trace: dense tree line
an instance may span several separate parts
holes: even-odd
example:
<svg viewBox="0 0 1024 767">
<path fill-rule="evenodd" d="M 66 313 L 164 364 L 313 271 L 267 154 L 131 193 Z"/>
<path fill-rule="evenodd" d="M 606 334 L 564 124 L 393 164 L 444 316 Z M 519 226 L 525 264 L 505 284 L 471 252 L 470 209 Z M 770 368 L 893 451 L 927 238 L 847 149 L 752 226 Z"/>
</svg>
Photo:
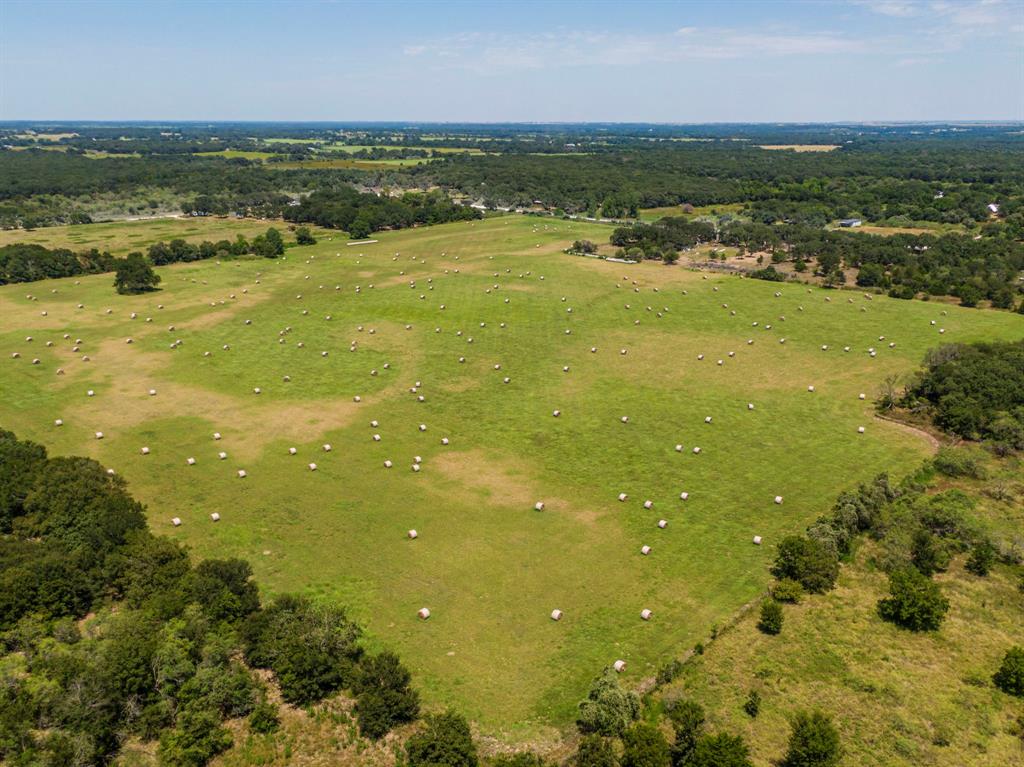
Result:
<svg viewBox="0 0 1024 767">
<path fill-rule="evenodd" d="M 475 197 L 480 195 L 499 204 L 521 206 L 540 199 L 548 208 L 596 214 L 609 199 L 621 213 L 620 198 L 634 198 L 640 207 L 747 203 L 752 218 L 767 223 L 802 218 L 819 226 L 833 219 L 857 216 L 871 220 L 902 219 L 973 224 L 990 220 L 989 204 L 997 203 L 1019 211 L 1024 193 L 1024 142 L 1008 138 L 989 142 L 935 144 L 906 138 L 896 144 L 859 144 L 828 153 L 771 152 L 743 142 L 694 142 L 640 149 L 634 146 L 576 156 L 462 155 L 415 168 L 411 172 Z"/>
<path fill-rule="evenodd" d="M 49 249 L 41 245 L 31 244 L 12 244 L 0 247 L 0 284 L 9 284 L 27 282 L 50 278 L 69 277 L 85 274 L 95 274 L 113 271 L 116 265 L 117 259 L 108 253 L 92 249 L 86 251 L 74 252 L 66 248 Z"/>
<path fill-rule="evenodd" d="M 361 193 L 351 188 L 340 188 L 332 191 L 318 191 L 303 199 L 300 205 L 286 209 L 284 216 L 286 220 L 301 223 L 314 223 L 324 227 L 346 230 L 353 238 L 359 239 L 381 229 L 399 229 L 413 226 L 479 219 L 482 214 L 476 209 L 454 204 L 442 192 L 408 193 L 396 198 L 383 197 L 370 193 Z"/>
<path fill-rule="evenodd" d="M 101 253 L 95 249 L 77 253 L 65 248 L 50 249 L 36 244 L 14 244 L 0 247 L 0 285 L 35 281 L 44 279 L 113 272 L 124 262 L 106 252 Z M 155 243 L 149 247 L 146 255 L 151 265 L 160 266 L 175 263 L 254 254 L 272 258 L 284 253 L 285 244 L 279 231 L 271 226 L 267 232 L 250 240 L 239 234 L 234 241 L 222 240 L 217 242 L 205 241 L 199 244 L 193 244 L 181 239 Z M 309 239 L 315 241 L 306 229 L 302 244 L 310 244 Z"/>
<path fill-rule="evenodd" d="M 0 670 L 0 760 L 11 765 L 59 764 L 102 765 L 114 760 L 126 736 L 156 742 L 161 765 L 196 767 L 230 746 L 233 739 L 222 721 L 248 716 L 251 730 L 263 732 L 276 728 L 276 708 L 266 702 L 266 689 L 249 667 L 271 669 L 286 701 L 305 706 L 347 688 L 356 698 L 357 721 L 364 737 L 380 738 L 397 725 L 417 719 L 420 703 L 407 671 L 392 653 L 367 654 L 359 644 L 360 630 L 341 609 L 284 594 L 263 607 L 247 561 L 217 558 L 193 564 L 185 547 L 148 531 L 143 506 L 131 497 L 124 481 L 89 458 L 48 457 L 44 448 L 0 430 L 0 653 L 12 653 Z M 83 631 L 77 621 L 94 612 Z"/>
<path fill-rule="evenodd" d="M 907 387 L 903 396 L 897 404 L 915 410 L 924 410 L 941 429 L 966 439 L 991 441 L 1001 450 L 1024 450 L 1024 341 L 1012 342 L 944 345 L 927 353 L 922 370 Z"/>
</svg>

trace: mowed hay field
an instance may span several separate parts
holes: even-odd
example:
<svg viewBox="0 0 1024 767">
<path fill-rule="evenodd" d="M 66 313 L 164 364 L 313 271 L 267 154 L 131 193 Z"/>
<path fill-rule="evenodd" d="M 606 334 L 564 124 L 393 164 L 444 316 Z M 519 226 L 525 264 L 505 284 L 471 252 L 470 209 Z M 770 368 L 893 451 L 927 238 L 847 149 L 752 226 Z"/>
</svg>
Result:
<svg viewBox="0 0 1024 767">
<path fill-rule="evenodd" d="M 340 602 L 366 627 L 370 645 L 393 647 L 410 666 L 429 706 L 456 705 L 486 733 L 508 740 L 541 739 L 573 720 L 576 703 L 600 670 L 620 657 L 629 663 L 624 680 L 637 685 L 762 592 L 776 542 L 828 509 L 838 492 L 885 469 L 898 476 L 918 465 L 931 448 L 921 436 L 873 418 L 871 400 L 886 375 L 913 371 L 928 348 L 941 342 L 1024 337 L 1021 316 L 702 274 L 659 264 L 623 265 L 562 254 L 573 239 L 605 240 L 607 227 L 512 216 L 375 235 L 376 243 L 348 247 L 340 233 L 318 232 L 318 245 L 289 249 L 285 258 L 182 264 L 160 269 L 163 290 L 139 297 L 116 296 L 109 275 L 0 287 L 0 424 L 59 453 L 89 454 L 127 478 L 132 492 L 147 503 L 153 528 L 190 546 L 197 557 L 239 556 L 251 560 L 264 595 L 293 590 Z"/>
</svg>

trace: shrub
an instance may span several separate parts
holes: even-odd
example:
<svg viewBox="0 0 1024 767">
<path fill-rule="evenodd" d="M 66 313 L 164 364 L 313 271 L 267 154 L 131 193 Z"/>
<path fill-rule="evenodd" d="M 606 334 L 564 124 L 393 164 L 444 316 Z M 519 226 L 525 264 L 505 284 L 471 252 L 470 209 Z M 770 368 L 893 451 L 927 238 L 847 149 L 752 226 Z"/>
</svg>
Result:
<svg viewBox="0 0 1024 767">
<path fill-rule="evenodd" d="M 576 753 L 572 761 L 573 767 L 616 767 L 617 761 L 612 745 L 604 738 L 598 735 L 587 735 L 581 740 Z"/>
<path fill-rule="evenodd" d="M 397 656 L 389 651 L 378 655 L 363 659 L 356 671 L 352 689 L 357 698 L 356 709 L 357 720 L 362 734 L 372 739 L 378 739 L 384 736 L 396 725 L 415 720 L 419 712 L 419 695 L 410 685 L 412 675 L 400 662 Z"/>
<path fill-rule="evenodd" d="M 827 715 L 817 711 L 812 713 L 800 712 L 794 718 L 787 751 L 780 763 L 780 767 L 832 767 L 838 764 L 842 754 L 838 732 Z"/>
<path fill-rule="evenodd" d="M 406 751 L 410 767 L 436 767 L 441 764 L 450 767 L 477 767 L 479 762 L 468 724 L 463 716 L 451 710 L 444 713 L 425 717 L 426 728 L 408 738 L 406 745 Z"/>
<path fill-rule="evenodd" d="M 780 542 L 775 562 L 771 572 L 777 579 L 790 578 L 799 582 L 809 593 L 822 593 L 833 588 L 838 575 L 839 567 L 837 556 L 819 541 L 802 536 L 792 535 L 785 538 Z"/>
<path fill-rule="evenodd" d="M 743 705 L 743 709 L 746 714 L 752 718 L 756 718 L 759 713 L 761 701 L 761 695 L 755 690 L 751 690 L 746 700 Z"/>
<path fill-rule="evenodd" d="M 890 598 L 882 599 L 878 604 L 878 610 L 881 618 L 913 631 L 937 630 L 949 608 L 949 602 L 942 595 L 939 586 L 913 568 L 905 568 L 892 572 L 889 577 Z"/>
<path fill-rule="evenodd" d="M 249 716 L 249 727 L 252 732 L 263 734 L 268 734 L 274 732 L 279 728 L 280 722 L 277 707 L 269 702 L 265 700 L 257 704 Z"/>
<path fill-rule="evenodd" d="M 316 239 L 311 233 L 308 227 L 299 227 L 295 230 L 296 238 L 296 243 L 299 245 L 311 245 L 316 244 Z"/>
<path fill-rule="evenodd" d="M 664 736 L 658 728 L 649 724 L 640 723 L 635 725 L 624 734 L 622 739 L 624 748 L 620 761 L 620 767 L 669 767 L 671 762 L 669 745 Z"/>
<path fill-rule="evenodd" d="M 779 602 L 798 604 L 803 595 L 803 588 L 799 582 L 791 578 L 784 578 L 775 582 L 772 586 L 770 590 L 772 598 Z"/>
<path fill-rule="evenodd" d="M 530 752 L 520 752 L 513 754 L 504 754 L 494 757 L 490 762 L 490 767 L 545 767 L 545 761 L 539 756 Z"/>
<path fill-rule="evenodd" d="M 582 733 L 594 733 L 609 736 L 621 736 L 628 726 L 638 717 L 640 709 L 639 697 L 631 691 L 623 690 L 612 669 L 606 669 L 602 676 L 598 677 L 593 684 L 586 699 L 579 704 L 579 713 L 577 719 L 577 726 Z"/>
<path fill-rule="evenodd" d="M 1000 667 L 993 676 L 993 681 L 997 688 L 1008 694 L 1018 697 L 1024 697 L 1024 648 L 1017 646 L 1007 649 Z"/>
<path fill-rule="evenodd" d="M 687 767 L 752 767 L 752 763 L 749 758 L 749 749 L 740 736 L 735 736 L 723 733 L 712 736 L 704 736 L 697 743 L 689 760 L 684 763 Z"/>
<path fill-rule="evenodd" d="M 983 577 L 988 575 L 996 560 L 996 551 L 993 545 L 989 541 L 985 540 L 975 544 L 965 565 L 965 569 L 973 574 Z"/>
<path fill-rule="evenodd" d="M 767 599 L 762 602 L 760 612 L 760 618 L 757 625 L 759 630 L 766 634 L 772 635 L 776 635 L 781 632 L 783 623 L 783 612 L 781 604 L 772 599 Z"/>
<path fill-rule="evenodd" d="M 970 450 L 960 448 L 942 447 L 933 459 L 933 465 L 939 473 L 949 477 L 967 477 L 979 479 L 984 477 L 984 469 L 976 455 Z"/>
<path fill-rule="evenodd" d="M 925 528 L 919 528 L 914 533 L 911 545 L 911 561 L 915 568 L 922 574 L 929 577 L 935 573 L 945 571 L 948 566 L 950 558 L 949 553 L 938 538 Z"/>
<path fill-rule="evenodd" d="M 686 699 L 680 699 L 671 703 L 667 708 L 667 713 L 675 732 L 675 739 L 671 750 L 673 764 L 679 765 L 687 763 L 703 733 L 705 721 L 705 713 L 703 707 L 694 701 Z"/>
<path fill-rule="evenodd" d="M 214 756 L 228 749 L 232 744 L 233 740 L 229 731 L 221 726 L 219 718 L 216 713 L 205 709 L 184 708 L 178 715 L 178 720 L 174 729 L 165 731 L 161 737 L 158 752 L 160 764 L 169 767 L 202 767 Z"/>
</svg>

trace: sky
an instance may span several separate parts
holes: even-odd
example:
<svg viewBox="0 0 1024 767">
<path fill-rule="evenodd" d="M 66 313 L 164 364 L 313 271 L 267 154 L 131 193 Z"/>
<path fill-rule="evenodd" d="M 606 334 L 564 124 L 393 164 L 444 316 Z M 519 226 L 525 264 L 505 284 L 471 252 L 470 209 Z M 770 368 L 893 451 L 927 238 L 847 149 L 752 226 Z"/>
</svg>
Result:
<svg viewBox="0 0 1024 767">
<path fill-rule="evenodd" d="M 1024 120 L 1024 0 L 726 0 L 581 2 L 550 0 L 376 2 L 236 0 L 232 2 L 163 2 L 159 0 L 0 0 L 0 120 L 188 120 L 568 122 L 593 121 L 685 123 L 716 122 L 831 122 L 961 120 Z"/>
</svg>

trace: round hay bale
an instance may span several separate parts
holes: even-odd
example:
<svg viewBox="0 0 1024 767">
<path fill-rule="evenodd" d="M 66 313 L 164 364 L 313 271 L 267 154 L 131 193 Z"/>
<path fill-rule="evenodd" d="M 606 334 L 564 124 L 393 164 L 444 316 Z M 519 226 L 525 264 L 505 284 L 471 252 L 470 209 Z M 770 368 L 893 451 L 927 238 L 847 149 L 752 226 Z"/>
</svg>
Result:
<svg viewBox="0 0 1024 767">
<path fill-rule="evenodd" d="M 298 450 L 294 447 L 289 447 L 288 451 L 290 455 L 296 455 Z"/>
<path fill-rule="evenodd" d="M 619 660 L 614 661 L 613 666 L 614 671 L 618 673 L 623 672 L 626 668 L 627 663 L 623 660 L 619 659 Z"/>
<path fill-rule="evenodd" d="M 762 537 L 758 535 L 755 535 L 752 540 L 753 544 L 757 545 L 761 545 L 762 541 Z"/>
<path fill-rule="evenodd" d="M 429 609 L 425 607 L 418 609 L 417 615 L 420 619 L 425 620 L 429 619 L 431 614 Z"/>
<path fill-rule="evenodd" d="M 712 423 L 712 417 L 710 416 L 706 416 L 704 420 L 705 423 L 708 424 Z"/>
<path fill-rule="evenodd" d="M 384 463 L 385 468 L 390 468 L 394 465 L 393 464 L 391 460 L 385 460 Z"/>
<path fill-rule="evenodd" d="M 150 452 L 150 448 L 146 446 L 145 446 L 140 449 L 140 453 L 143 455 L 148 455 Z"/>
<path fill-rule="evenodd" d="M 414 529 L 410 529 L 407 533 L 407 537 L 410 539 L 414 539 L 418 538 L 418 532 Z"/>
<path fill-rule="evenodd" d="M 537 511 L 543 511 L 545 507 L 545 505 L 543 501 L 539 501 L 534 504 L 534 509 Z"/>
<path fill-rule="evenodd" d="M 63 425 L 63 420 L 61 419 L 57 419 L 54 421 L 54 425 L 59 427 Z"/>
<path fill-rule="evenodd" d="M 861 400 L 865 400 L 866 398 L 866 394 L 864 393 L 860 393 L 857 397 Z"/>
<path fill-rule="evenodd" d="M 861 426 L 857 428 L 857 430 L 859 434 L 864 434 L 865 432 L 865 427 Z"/>
<path fill-rule="evenodd" d="M 660 519 L 657 524 L 660 529 L 665 529 L 668 525 L 668 521 L 664 519 Z"/>
<path fill-rule="evenodd" d="M 550 614 L 551 620 L 556 621 L 560 621 L 563 616 L 563 612 L 558 609 L 554 609 Z"/>
<path fill-rule="evenodd" d="M 626 501 L 628 497 L 626 493 L 620 493 L 618 496 L 618 500 L 621 502 L 625 502 Z"/>
<path fill-rule="evenodd" d="M 654 506 L 653 501 L 649 500 L 645 500 L 643 504 L 644 509 L 650 510 Z"/>
<path fill-rule="evenodd" d="M 213 435 L 213 439 L 216 440 L 220 440 L 222 435 L 218 432 L 214 432 Z"/>
<path fill-rule="evenodd" d="M 645 621 L 650 620 L 653 614 L 650 609 L 643 609 L 640 613 L 640 617 Z"/>
<path fill-rule="evenodd" d="M 684 448 L 682 444 L 676 444 L 674 448 L 676 452 L 682 452 Z"/>
<path fill-rule="evenodd" d="M 238 470 L 237 474 L 239 478 L 244 478 L 247 476 L 247 472 L 243 469 L 242 470 Z"/>
<path fill-rule="evenodd" d="M 641 548 L 640 553 L 645 556 L 649 555 L 651 551 L 651 547 L 648 545 L 643 545 Z"/>
<path fill-rule="evenodd" d="M 687 501 L 689 497 L 689 493 L 685 491 L 684 491 L 680 493 L 680 500 L 685 501 Z"/>
<path fill-rule="evenodd" d="M 218 453 L 218 458 L 221 460 L 225 460 L 228 456 L 226 452 L 222 451 Z"/>
<path fill-rule="evenodd" d="M 192 466 L 190 465 L 195 465 L 196 461 L 194 457 L 188 457 L 186 461 L 187 465 Z"/>
<path fill-rule="evenodd" d="M 418 428 L 420 432 L 424 432 L 427 430 L 427 426 L 424 424 L 419 424 Z"/>
<path fill-rule="evenodd" d="M 181 525 L 182 523 L 181 519 L 177 517 L 173 517 L 171 521 L 172 525 L 176 527 Z"/>
<path fill-rule="evenodd" d="M 413 472 L 418 472 L 422 469 L 421 468 L 420 464 L 418 464 L 414 463 L 411 468 Z"/>
<path fill-rule="evenodd" d="M 104 433 L 100 431 L 96 431 L 98 432 L 95 432 L 95 439 L 100 440 L 104 438 Z"/>
<path fill-rule="evenodd" d="M 218 512 L 214 512 L 210 514 L 210 519 L 214 522 L 216 522 L 220 520 L 220 516 Z"/>
<path fill-rule="evenodd" d="M 381 441 L 381 435 L 379 434 L 374 434 L 372 437 L 373 441 L 377 441 L 377 442 Z"/>
<path fill-rule="evenodd" d="M 701 450 L 701 448 L 696 446 L 692 449 L 693 454 L 700 454 Z"/>
<path fill-rule="evenodd" d="M 557 418 L 558 417 L 560 416 L 560 410 L 557 410 L 557 409 L 552 412 L 552 416 Z"/>
<path fill-rule="evenodd" d="M 94 390 L 88 390 L 87 392 L 87 396 L 90 397 L 96 396 Z"/>
<path fill-rule="evenodd" d="M 317 469 L 317 464 L 315 463 L 312 463 L 308 464 L 310 470 L 312 471 L 316 471 Z"/>
<path fill-rule="evenodd" d="M 322 448 L 324 452 L 329 452 L 332 450 L 332 446 L 329 444 L 323 444 Z"/>
<path fill-rule="evenodd" d="M 449 445 L 449 438 L 445 437 L 441 439 L 441 443 L 444 447 L 445 446 Z"/>
<path fill-rule="evenodd" d="M 782 504 L 783 500 L 782 496 L 775 496 L 774 499 L 774 503 L 777 504 Z"/>
<path fill-rule="evenodd" d="M 629 419 L 629 417 L 627 416 L 622 416 L 620 420 L 621 420 L 621 422 L 625 424 L 628 423 Z"/>
<path fill-rule="evenodd" d="M 815 391 L 815 387 L 813 385 L 809 385 L 807 388 L 807 391 L 812 393 Z"/>
</svg>

